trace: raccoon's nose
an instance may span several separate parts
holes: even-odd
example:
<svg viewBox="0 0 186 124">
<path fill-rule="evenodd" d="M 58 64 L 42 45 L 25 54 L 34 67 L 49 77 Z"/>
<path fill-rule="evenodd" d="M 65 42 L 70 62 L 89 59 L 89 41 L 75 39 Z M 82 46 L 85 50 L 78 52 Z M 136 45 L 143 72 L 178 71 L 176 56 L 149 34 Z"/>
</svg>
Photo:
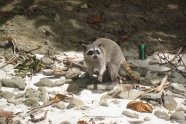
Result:
<svg viewBox="0 0 186 124">
<path fill-rule="evenodd" d="M 94 54 L 93 59 L 97 59 L 98 57 L 99 56 L 95 55 Z"/>
</svg>

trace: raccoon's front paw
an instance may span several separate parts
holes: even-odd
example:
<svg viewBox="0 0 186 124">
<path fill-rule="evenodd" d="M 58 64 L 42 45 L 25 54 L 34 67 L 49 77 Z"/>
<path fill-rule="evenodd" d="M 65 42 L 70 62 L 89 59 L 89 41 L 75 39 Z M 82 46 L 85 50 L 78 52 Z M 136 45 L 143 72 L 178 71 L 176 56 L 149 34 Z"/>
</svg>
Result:
<svg viewBox="0 0 186 124">
<path fill-rule="evenodd" d="M 102 76 L 98 76 L 98 81 L 101 82 L 102 82 Z"/>
</svg>

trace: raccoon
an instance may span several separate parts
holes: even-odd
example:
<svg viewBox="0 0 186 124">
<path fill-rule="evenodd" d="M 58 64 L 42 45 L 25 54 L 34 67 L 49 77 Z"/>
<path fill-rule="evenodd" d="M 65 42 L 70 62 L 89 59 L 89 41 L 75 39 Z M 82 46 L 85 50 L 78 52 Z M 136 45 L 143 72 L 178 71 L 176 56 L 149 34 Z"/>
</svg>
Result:
<svg viewBox="0 0 186 124">
<path fill-rule="evenodd" d="M 88 68 L 88 71 L 90 78 L 93 78 L 93 74 L 95 69 L 98 69 L 99 74 L 98 77 L 98 81 L 101 82 L 102 82 L 104 72 L 106 71 L 106 68 L 108 68 L 109 74 L 112 82 L 111 85 L 107 86 L 106 89 L 109 90 L 113 89 L 113 88 L 117 82 L 117 78 L 118 72 L 120 67 L 123 67 L 133 81 L 137 82 L 141 81 L 140 80 L 138 75 L 137 77 L 131 69 L 125 58 L 119 45 L 113 41 L 109 39 L 105 38 L 102 38 L 98 39 L 91 44 L 89 45 L 82 44 L 82 46 L 84 50 L 84 59 L 86 64 Z"/>
</svg>

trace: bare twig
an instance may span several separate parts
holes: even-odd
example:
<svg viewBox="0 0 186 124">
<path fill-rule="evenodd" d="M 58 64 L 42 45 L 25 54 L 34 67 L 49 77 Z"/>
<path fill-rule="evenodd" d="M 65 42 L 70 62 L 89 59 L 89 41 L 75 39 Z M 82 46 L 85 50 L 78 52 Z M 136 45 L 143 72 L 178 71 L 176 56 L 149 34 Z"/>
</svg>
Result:
<svg viewBox="0 0 186 124">
<path fill-rule="evenodd" d="M 156 92 L 160 92 L 166 83 L 168 78 L 170 74 L 169 72 L 168 74 L 166 74 L 164 78 L 162 80 L 160 86 L 159 85 L 156 89 Z"/>
<path fill-rule="evenodd" d="M 178 51 L 176 55 L 170 60 L 166 62 L 162 63 L 158 63 L 161 65 L 166 64 L 175 60 L 179 55 L 183 48 L 182 46 Z M 161 50 L 163 54 L 164 54 L 163 50 Z"/>
<path fill-rule="evenodd" d="M 72 62 L 68 60 L 64 60 L 63 63 L 66 64 L 72 64 L 72 66 L 77 67 L 83 70 L 84 71 L 88 70 L 87 69 L 86 67 L 80 64 Z"/>
<path fill-rule="evenodd" d="M 36 119 L 33 114 L 30 114 L 31 120 L 33 122 L 38 122 L 46 119 L 48 110 L 46 112 L 45 110 L 44 116 L 40 118 Z"/>
</svg>

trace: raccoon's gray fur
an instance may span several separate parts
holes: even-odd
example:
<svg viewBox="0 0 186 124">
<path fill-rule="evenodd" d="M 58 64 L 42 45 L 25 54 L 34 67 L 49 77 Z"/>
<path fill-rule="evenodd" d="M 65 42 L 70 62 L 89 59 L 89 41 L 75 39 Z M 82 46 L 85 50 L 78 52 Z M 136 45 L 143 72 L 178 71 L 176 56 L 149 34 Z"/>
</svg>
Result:
<svg viewBox="0 0 186 124">
<path fill-rule="evenodd" d="M 99 72 L 98 79 L 99 82 L 102 82 L 102 78 L 105 71 L 106 71 L 106 67 L 107 67 L 111 78 L 112 84 L 108 86 L 107 85 L 107 89 L 112 89 L 117 82 L 117 79 L 118 71 L 121 65 L 123 67 L 130 77 L 130 78 L 136 82 L 139 82 L 139 77 L 136 76 L 132 71 L 124 56 L 123 55 L 121 48 L 113 41 L 109 39 L 105 38 L 100 38 L 89 45 L 85 45 L 83 44 L 82 46 L 84 50 L 84 59 L 86 64 L 87 64 L 89 76 L 92 78 L 93 78 L 94 69 L 98 69 Z"/>
</svg>

